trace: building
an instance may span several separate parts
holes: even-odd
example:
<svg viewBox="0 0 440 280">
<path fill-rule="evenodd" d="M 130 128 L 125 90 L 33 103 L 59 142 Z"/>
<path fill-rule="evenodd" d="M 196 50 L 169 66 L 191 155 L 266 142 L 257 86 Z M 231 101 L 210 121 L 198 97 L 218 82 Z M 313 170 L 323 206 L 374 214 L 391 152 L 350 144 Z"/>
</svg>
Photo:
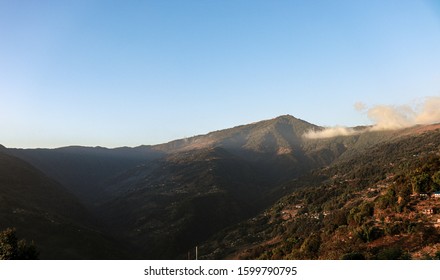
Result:
<svg viewBox="0 0 440 280">
<path fill-rule="evenodd" d="M 430 215 L 434 214 L 434 212 L 435 212 L 433 208 L 426 208 L 422 210 L 423 214 Z"/>
<path fill-rule="evenodd" d="M 423 198 L 427 198 L 428 196 L 429 195 L 425 193 L 421 193 L 420 192 L 419 197 Z"/>
</svg>

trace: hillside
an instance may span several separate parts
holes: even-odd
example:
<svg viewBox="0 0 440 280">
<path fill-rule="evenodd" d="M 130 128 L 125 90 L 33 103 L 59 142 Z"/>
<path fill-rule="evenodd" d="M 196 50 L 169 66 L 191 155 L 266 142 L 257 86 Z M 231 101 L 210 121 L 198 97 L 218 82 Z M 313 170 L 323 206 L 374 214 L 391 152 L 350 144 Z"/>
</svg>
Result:
<svg viewBox="0 0 440 280">
<path fill-rule="evenodd" d="M 0 153 L 0 231 L 10 227 L 15 227 L 20 237 L 35 241 L 37 248 L 40 252 L 40 259 L 86 259 L 119 258 L 124 255 L 120 244 L 102 234 L 93 226 L 96 222 L 76 198 L 65 190 L 62 186 L 39 171 L 29 164 L 15 157 L 5 154 L 3 149 Z"/>
<path fill-rule="evenodd" d="M 144 253 L 146 258 L 174 258 L 185 255 L 187 251 L 221 229 L 257 214 L 286 194 L 291 193 L 303 185 L 286 183 L 292 180 L 300 181 L 302 176 L 322 167 L 336 166 L 352 168 L 351 161 L 360 154 L 371 155 L 371 149 L 378 145 L 391 142 L 393 148 L 395 141 L 406 141 L 418 133 L 407 130 L 397 131 L 376 131 L 350 136 L 328 139 L 308 140 L 301 136 L 309 129 L 321 129 L 290 116 L 283 116 L 278 118 L 197 137 L 187 140 L 181 140 L 152 148 L 170 152 L 167 156 L 123 173 L 109 181 L 106 197 L 114 197 L 103 204 L 100 210 L 102 217 L 112 223 L 111 231 L 116 229 L 123 238 L 132 242 L 145 249 Z M 359 164 L 365 167 L 375 163 L 369 159 Z M 321 180 L 324 174 L 314 174 L 313 180 Z M 344 160 L 350 162 L 343 165 Z M 396 156 L 403 156 L 400 152 Z"/>
<path fill-rule="evenodd" d="M 132 242 L 143 249 L 146 258 L 175 258 L 219 230 L 254 215 L 275 201 L 289 190 L 279 188 L 279 184 L 296 177 L 314 167 L 315 163 L 306 156 L 301 149 L 302 134 L 315 126 L 289 116 L 284 116 L 271 120 L 225 130 L 153 147 L 168 155 L 119 174 L 110 180 L 102 196 L 108 198 L 99 209 L 99 213 L 111 226 L 110 230 L 115 230 L 128 242 Z"/>
<path fill-rule="evenodd" d="M 434 192 L 440 190 L 440 130 L 438 125 L 407 129 L 391 133 L 392 137 L 350 157 L 342 157 L 330 166 L 314 172 L 307 176 L 286 184 L 298 188 L 295 192 L 284 197 L 260 214 L 239 225 L 220 232 L 199 248 L 205 258 L 272 259 L 379 259 L 436 258 L 440 257 L 439 213 L 440 201 L 432 196 Z"/>
</svg>

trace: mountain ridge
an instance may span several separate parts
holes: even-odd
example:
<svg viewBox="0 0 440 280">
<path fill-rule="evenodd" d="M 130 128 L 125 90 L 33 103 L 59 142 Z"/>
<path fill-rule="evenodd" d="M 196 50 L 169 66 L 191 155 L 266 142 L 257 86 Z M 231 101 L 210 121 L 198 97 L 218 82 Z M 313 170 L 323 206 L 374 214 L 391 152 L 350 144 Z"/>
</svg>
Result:
<svg viewBox="0 0 440 280">
<path fill-rule="evenodd" d="M 215 131 L 200 135 L 194 136 L 187 138 L 179 139 L 162 144 L 154 145 L 152 149 L 168 152 L 172 152 L 189 150 L 201 148 L 206 148 L 214 146 L 218 146 L 230 148 L 241 147 L 246 146 L 250 149 L 255 148 L 251 143 L 246 143 L 249 141 L 255 140 L 256 137 L 261 137 L 261 134 L 272 132 L 267 130 L 274 129 L 274 126 L 285 124 L 289 124 L 296 128 L 302 134 L 296 136 L 301 136 L 306 129 L 302 127 L 307 127 L 307 129 L 318 128 L 318 126 L 309 123 L 303 120 L 294 117 L 290 115 L 283 115 L 278 117 L 267 120 L 260 121 L 225 129 Z"/>
<path fill-rule="evenodd" d="M 386 153 L 403 152 L 406 145 L 419 145 L 414 139 L 421 138 L 432 142 L 432 136 L 440 130 L 440 124 L 416 126 L 399 130 L 375 131 L 370 128 L 358 127 L 359 133 L 328 138 L 308 139 L 303 135 L 311 130 L 318 131 L 326 129 L 289 115 L 283 116 L 182 139 L 158 145 L 114 148 L 72 146 L 53 149 L 3 149 L 4 152 L 28 162 L 75 194 L 102 223 L 100 229 L 111 234 L 129 248 L 137 247 L 136 256 L 148 259 L 174 259 L 183 257 L 189 248 L 200 244 L 217 232 L 256 215 L 269 208 L 281 198 L 294 192 L 304 184 L 312 186 L 315 182 L 323 180 L 323 171 L 334 166 L 345 167 L 348 173 L 354 162 L 363 165 L 356 174 L 380 173 L 380 167 L 369 166 L 368 171 L 362 171 L 370 162 L 357 159 L 360 154 L 365 159 L 379 146 Z M 386 143 L 404 143 L 401 150 L 393 150 L 394 146 Z M 390 153 L 389 158 L 396 158 Z"/>
</svg>

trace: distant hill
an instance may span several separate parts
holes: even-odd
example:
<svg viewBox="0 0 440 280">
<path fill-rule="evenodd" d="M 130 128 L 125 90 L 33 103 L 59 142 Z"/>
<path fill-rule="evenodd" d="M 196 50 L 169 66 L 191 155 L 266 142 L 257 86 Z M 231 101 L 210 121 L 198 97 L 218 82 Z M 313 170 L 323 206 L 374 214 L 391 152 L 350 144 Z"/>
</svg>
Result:
<svg viewBox="0 0 440 280">
<path fill-rule="evenodd" d="M 103 182 L 108 178 L 118 173 L 142 163 L 158 157 L 162 153 L 154 151 L 148 146 L 142 146 L 134 148 L 123 148 L 109 149 L 101 147 L 91 147 L 72 146 L 54 149 L 8 149 L 8 153 L 24 160 L 30 163 L 52 178 L 59 182 L 86 203 L 92 203 L 95 201 Z"/>
</svg>

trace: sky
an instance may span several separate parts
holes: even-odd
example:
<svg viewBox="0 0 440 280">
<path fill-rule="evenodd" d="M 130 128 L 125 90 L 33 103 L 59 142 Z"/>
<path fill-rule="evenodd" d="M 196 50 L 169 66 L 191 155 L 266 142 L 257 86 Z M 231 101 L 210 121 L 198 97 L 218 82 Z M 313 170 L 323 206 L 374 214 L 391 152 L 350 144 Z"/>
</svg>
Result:
<svg viewBox="0 0 440 280">
<path fill-rule="evenodd" d="M 386 105 L 409 106 L 423 103 L 423 99 L 440 96 L 440 2 L 433 0 L 361 0 L 357 1 L 295 0 L 215 0 L 105 1 L 83 0 L 50 1 L 0 0 L 0 144 L 9 147 L 58 147 L 74 145 L 116 147 L 156 144 L 288 114 L 321 126 L 350 126 L 371 124 L 368 114 L 355 109 L 355 103 L 370 107 Z"/>
</svg>

